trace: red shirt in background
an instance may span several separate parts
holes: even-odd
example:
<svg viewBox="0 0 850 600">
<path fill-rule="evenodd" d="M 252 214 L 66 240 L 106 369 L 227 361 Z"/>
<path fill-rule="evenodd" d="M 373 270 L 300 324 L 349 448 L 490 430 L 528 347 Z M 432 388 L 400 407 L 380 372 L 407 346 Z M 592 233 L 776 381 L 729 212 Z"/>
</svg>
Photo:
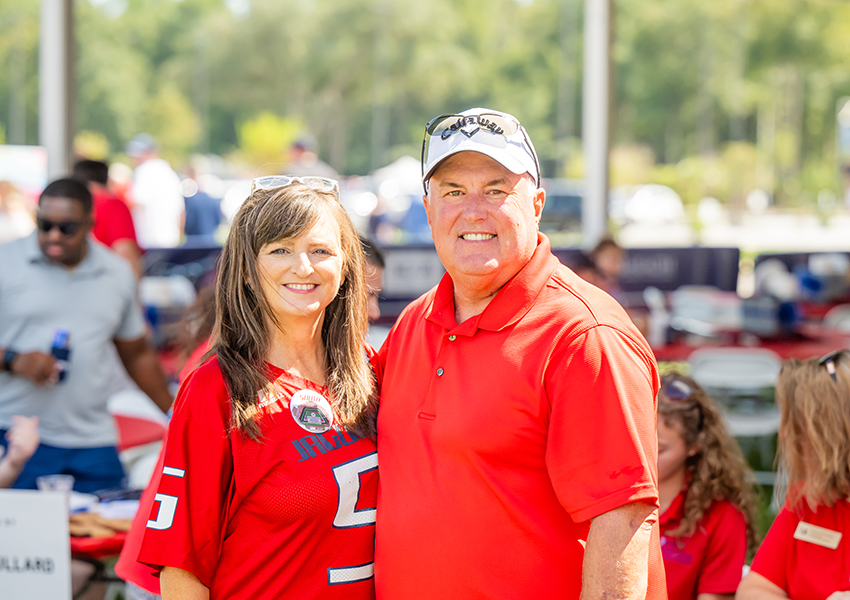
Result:
<svg viewBox="0 0 850 600">
<path fill-rule="evenodd" d="M 846 500 L 839 500 L 835 507 L 820 506 L 813 512 L 804 501 L 798 510 L 792 511 L 786 505 L 779 513 L 766 536 L 753 561 L 751 570 L 763 576 L 784 590 L 790 598 L 797 600 L 822 600 L 837 591 L 850 591 L 850 521 L 850 503 Z M 837 548 L 833 549 L 811 542 L 795 539 L 794 535 L 801 522 L 842 534 Z"/>
<path fill-rule="evenodd" d="M 747 542 L 746 520 L 740 510 L 727 500 L 715 501 L 704 514 L 695 531 L 689 538 L 670 537 L 667 533 L 677 528 L 683 516 L 686 492 L 682 491 L 660 518 L 662 552 L 667 579 L 668 599 L 673 600 L 695 600 L 699 594 L 734 595 L 742 577 L 742 570 L 746 560 Z"/>
<path fill-rule="evenodd" d="M 117 241 L 125 239 L 130 240 L 138 246 L 132 216 L 126 204 L 115 195 L 105 190 L 96 190 L 93 194 L 93 213 L 94 225 L 92 231 L 93 237 L 108 247 L 112 247 Z"/>
</svg>

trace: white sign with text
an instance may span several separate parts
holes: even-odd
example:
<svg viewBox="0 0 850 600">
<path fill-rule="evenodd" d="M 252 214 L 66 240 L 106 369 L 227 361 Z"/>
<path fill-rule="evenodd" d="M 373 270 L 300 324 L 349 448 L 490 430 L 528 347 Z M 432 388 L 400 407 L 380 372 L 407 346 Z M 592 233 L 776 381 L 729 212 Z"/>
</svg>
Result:
<svg viewBox="0 0 850 600">
<path fill-rule="evenodd" d="M 26 598 L 30 600 L 54 600 L 71 598 L 70 549 L 67 495 L 62 492 L 53 492 L 18 490 L 0 490 L 0 595 L 4 598 Z"/>
</svg>

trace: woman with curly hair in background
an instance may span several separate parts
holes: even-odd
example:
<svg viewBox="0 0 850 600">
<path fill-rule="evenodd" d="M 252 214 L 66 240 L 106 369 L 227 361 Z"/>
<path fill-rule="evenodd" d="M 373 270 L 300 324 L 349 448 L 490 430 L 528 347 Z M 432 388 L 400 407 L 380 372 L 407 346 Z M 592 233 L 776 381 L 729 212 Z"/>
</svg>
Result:
<svg viewBox="0 0 850 600">
<path fill-rule="evenodd" d="M 782 366 L 777 383 L 777 400 L 781 413 L 777 461 L 781 475 L 779 481 L 787 481 L 787 492 L 784 504 L 756 555 L 750 572 L 741 584 L 736 597 L 741 600 L 782 599 L 791 597 L 797 600 L 850 599 L 850 539 L 850 490 L 850 352 L 842 350 L 819 359 L 789 360 Z"/>
<path fill-rule="evenodd" d="M 749 468 L 737 444 L 727 431 L 721 415 L 706 392 L 691 379 L 678 374 L 663 377 L 658 399 L 658 446 L 661 538 L 662 550 L 667 577 L 668 599 L 673 600 L 732 598 L 740 581 L 748 547 L 755 546 L 754 501 Z"/>
</svg>

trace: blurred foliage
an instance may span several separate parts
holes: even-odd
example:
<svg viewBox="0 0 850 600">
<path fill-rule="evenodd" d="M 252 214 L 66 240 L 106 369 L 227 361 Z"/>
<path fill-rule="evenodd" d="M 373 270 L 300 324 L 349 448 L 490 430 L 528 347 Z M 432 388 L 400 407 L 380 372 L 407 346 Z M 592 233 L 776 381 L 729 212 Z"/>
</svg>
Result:
<svg viewBox="0 0 850 600">
<path fill-rule="evenodd" d="M 287 151 L 289 147 L 296 139 L 302 128 L 299 122 L 285 118 L 280 118 L 270 113 L 263 113 L 256 118 L 243 123 L 239 129 L 240 152 L 237 158 L 241 161 L 253 165 L 259 166 L 271 163 L 281 166 L 287 162 Z"/>
<path fill-rule="evenodd" d="M 74 155 L 94 160 L 99 160 L 103 161 L 108 159 L 110 154 L 109 143 L 105 135 L 99 132 L 87 130 L 79 131 L 74 137 L 73 144 Z"/>
<path fill-rule="evenodd" d="M 343 173 L 365 173 L 405 153 L 418 155 L 423 125 L 434 115 L 485 105 L 517 114 L 535 142 L 546 176 L 581 176 L 580 133 L 583 0 L 245 0 L 76 0 L 76 128 L 101 134 L 115 152 L 142 130 L 159 138 L 165 155 L 178 163 L 195 151 L 240 156 L 247 162 L 279 160 L 292 131 L 271 126 L 268 131 L 245 131 L 269 116 L 302 127 L 318 138 L 321 157 Z M 835 153 L 835 108 L 838 98 L 850 94 L 850 2 L 787 0 L 613 0 L 612 183 L 637 183 L 643 180 L 671 184 L 690 204 L 709 194 L 738 207 L 752 185 L 765 188 L 781 206 L 807 203 L 826 188 L 841 196 Z M 37 136 L 37 68 L 39 3 L 34 0 L 0 0 L 0 116 L 9 143 L 35 143 Z M 227 5 L 249 8 L 234 15 Z"/>
</svg>

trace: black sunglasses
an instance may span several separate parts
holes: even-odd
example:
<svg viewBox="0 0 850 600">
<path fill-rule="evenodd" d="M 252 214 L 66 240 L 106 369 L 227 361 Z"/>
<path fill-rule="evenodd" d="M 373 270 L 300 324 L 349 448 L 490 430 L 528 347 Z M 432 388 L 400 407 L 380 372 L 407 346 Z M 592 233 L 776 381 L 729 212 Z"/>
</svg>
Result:
<svg viewBox="0 0 850 600">
<path fill-rule="evenodd" d="M 836 363 L 838 359 L 845 351 L 844 349 L 840 349 L 827 354 L 820 358 L 818 362 L 819 366 L 825 366 L 832 380 L 837 383 L 836 368 Z"/>
<path fill-rule="evenodd" d="M 466 124 L 477 124 L 481 131 L 495 135 L 499 134 L 514 135 L 517 131 L 521 132 L 526 146 L 535 163 L 537 188 L 541 186 L 541 179 L 539 161 L 525 130 L 517 120 L 507 115 L 496 113 L 485 112 L 471 115 L 451 114 L 439 115 L 426 124 L 421 149 L 420 162 L 423 179 L 425 175 L 425 165 L 430 137 L 438 134 L 444 139 L 449 135 L 458 131 Z M 428 192 L 427 182 L 423 182 L 423 186 L 426 196 Z"/>
<path fill-rule="evenodd" d="M 72 236 L 76 234 L 84 224 L 82 222 L 74 221 L 52 221 L 41 217 L 37 217 L 36 222 L 38 228 L 41 232 L 48 233 L 54 228 L 58 228 L 60 232 L 63 236 Z"/>
</svg>

